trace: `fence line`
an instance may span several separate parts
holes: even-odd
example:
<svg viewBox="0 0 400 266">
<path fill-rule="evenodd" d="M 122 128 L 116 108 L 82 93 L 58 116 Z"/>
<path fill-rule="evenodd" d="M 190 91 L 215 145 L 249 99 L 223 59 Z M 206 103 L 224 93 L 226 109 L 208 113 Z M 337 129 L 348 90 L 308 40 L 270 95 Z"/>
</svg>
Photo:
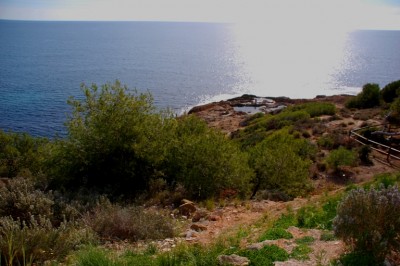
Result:
<svg viewBox="0 0 400 266">
<path fill-rule="evenodd" d="M 396 149 L 392 147 L 375 141 L 359 134 L 359 133 L 356 132 L 370 128 L 375 127 L 377 126 L 368 126 L 360 128 L 359 128 L 352 130 L 349 132 L 349 136 L 359 143 L 363 145 L 369 145 L 371 149 L 372 149 L 378 152 L 387 156 L 386 161 L 391 165 L 390 159 L 400 160 L 400 150 Z"/>
</svg>

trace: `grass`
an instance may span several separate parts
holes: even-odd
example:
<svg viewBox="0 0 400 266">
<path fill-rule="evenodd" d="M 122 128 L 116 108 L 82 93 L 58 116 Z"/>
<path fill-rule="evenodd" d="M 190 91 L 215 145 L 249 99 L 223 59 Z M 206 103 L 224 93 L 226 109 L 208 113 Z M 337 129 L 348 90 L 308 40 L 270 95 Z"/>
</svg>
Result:
<svg viewBox="0 0 400 266">
<path fill-rule="evenodd" d="M 242 250 L 238 252 L 238 255 L 243 256 L 249 258 L 250 262 L 250 266 L 273 266 L 275 261 L 285 261 L 289 259 L 289 255 L 287 251 L 275 245 L 268 245 L 261 248 L 263 249 L 257 250 Z"/>
<path fill-rule="evenodd" d="M 293 249 L 291 255 L 290 253 L 290 257 L 295 259 L 298 260 L 308 260 L 309 258 L 309 253 L 313 252 L 312 251 L 312 248 L 305 244 L 299 244 Z"/>
<path fill-rule="evenodd" d="M 293 237 L 293 236 L 289 231 L 288 233 L 285 229 L 279 228 L 270 228 L 260 236 L 259 240 L 260 242 L 266 240 L 286 239 L 292 239 Z"/>
</svg>

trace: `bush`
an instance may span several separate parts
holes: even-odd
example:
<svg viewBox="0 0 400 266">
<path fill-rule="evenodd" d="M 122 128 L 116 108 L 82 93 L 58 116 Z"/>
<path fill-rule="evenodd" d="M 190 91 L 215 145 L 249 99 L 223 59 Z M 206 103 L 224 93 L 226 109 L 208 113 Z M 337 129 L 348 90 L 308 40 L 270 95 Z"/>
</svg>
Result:
<svg viewBox="0 0 400 266">
<path fill-rule="evenodd" d="M 307 205 L 299 209 L 297 213 L 297 222 L 299 227 L 307 228 L 332 229 L 333 220 L 336 215 L 336 208 L 339 203 L 340 197 L 334 197 L 330 198 L 323 203 L 322 206 L 314 205 Z"/>
<path fill-rule="evenodd" d="M 398 214 L 400 213 L 400 193 L 397 187 L 392 187 L 386 188 L 380 187 L 380 189 L 372 189 L 368 191 L 363 189 L 352 190 L 343 200 L 338 207 L 336 218 L 334 220 L 334 229 L 335 235 L 341 238 L 356 252 L 367 253 L 373 254 L 377 261 L 382 262 L 385 258 L 392 250 L 396 250 L 399 244 L 400 230 L 400 222 Z"/>
<path fill-rule="evenodd" d="M 269 240 L 286 239 L 292 239 L 293 237 L 293 235 L 285 230 L 281 228 L 272 228 L 270 229 L 269 229 L 260 236 L 259 241 Z"/>
<path fill-rule="evenodd" d="M 295 139 L 284 130 L 274 133 L 262 142 L 255 146 L 250 152 L 250 164 L 256 174 L 254 181 L 255 185 L 253 195 L 260 189 L 276 190 L 281 191 L 291 197 L 303 195 L 310 189 L 310 182 L 308 178 L 309 168 L 311 162 L 309 158 L 314 156 L 315 151 L 314 147 L 307 140 Z"/>
<path fill-rule="evenodd" d="M 5 176 L 10 178 L 16 176 L 22 172 L 27 171 L 36 176 L 41 171 L 42 157 L 42 150 L 48 142 L 46 139 L 32 137 L 27 134 L 11 133 L 6 133 L 0 130 L 0 177 Z"/>
<path fill-rule="evenodd" d="M 151 95 L 147 94 L 140 94 L 135 91 L 130 91 L 117 81 L 113 84 L 106 84 L 99 88 L 94 84 L 90 87 L 82 85 L 85 96 L 82 100 L 71 98 L 68 102 L 71 106 L 73 111 L 66 124 L 68 132 L 66 139 L 57 141 L 52 151 L 53 156 L 49 162 L 49 175 L 55 177 L 52 181 L 53 186 L 65 186 L 71 189 L 83 187 L 96 189 L 102 193 L 121 196 L 122 193 L 132 197 L 146 189 L 148 181 L 157 171 L 165 158 L 173 133 L 175 122 L 171 114 L 156 112 Z"/>
<path fill-rule="evenodd" d="M 373 84 L 369 83 L 364 85 L 361 92 L 355 97 L 351 99 L 346 103 L 346 107 L 349 108 L 355 108 L 362 109 L 375 107 L 380 105 L 380 89 L 378 84 Z"/>
<path fill-rule="evenodd" d="M 290 108 L 291 111 L 303 110 L 307 112 L 310 116 L 312 118 L 324 115 L 333 115 L 336 113 L 336 109 L 335 105 L 331 103 L 317 102 L 311 102 L 307 103 L 296 105 Z"/>
<path fill-rule="evenodd" d="M 388 84 L 381 90 L 381 96 L 383 100 L 387 103 L 391 103 L 398 97 L 398 93 L 400 88 L 400 80 L 396 81 L 395 81 Z"/>
<path fill-rule="evenodd" d="M 0 218 L 0 243 L 1 261 L 7 265 L 24 265 L 43 264 L 46 260 L 62 259 L 72 251 L 77 249 L 82 245 L 95 243 L 95 239 L 90 229 L 70 223 L 63 223 L 58 227 L 53 227 L 49 219 L 39 216 L 36 217 L 32 216 L 30 221 L 22 223 L 19 219 L 14 221 L 11 217 L 4 217 Z"/>
<path fill-rule="evenodd" d="M 338 171 L 341 166 L 351 166 L 355 164 L 357 159 L 357 157 L 354 151 L 349 150 L 343 147 L 339 147 L 338 149 L 334 150 L 330 153 L 326 159 L 326 162 L 330 168 L 334 171 Z"/>
<path fill-rule="evenodd" d="M 194 116 L 188 116 L 179 121 L 176 132 L 176 136 L 166 160 L 167 167 L 167 177 L 170 183 L 176 182 L 182 184 L 190 194 L 190 197 L 198 199 L 204 199 L 219 195 L 221 191 L 228 189 L 234 190 L 243 197 L 246 195 L 250 188 L 250 183 L 253 173 L 249 167 L 247 155 L 233 142 L 228 139 L 225 135 L 207 127 L 206 123 Z"/>
<path fill-rule="evenodd" d="M 86 214 L 83 218 L 87 226 L 91 228 L 103 239 L 128 240 L 133 241 L 149 239 L 163 239 L 174 235 L 173 225 L 170 219 L 158 213 L 149 211 L 147 212 L 138 207 L 122 207 L 117 205 L 113 205 L 109 203 L 104 203 L 99 205 L 90 213 Z"/>
<path fill-rule="evenodd" d="M 267 245 L 262 248 L 263 249 L 257 250 L 241 250 L 237 255 L 244 256 L 250 259 L 251 265 L 260 265 L 273 266 L 275 261 L 285 261 L 289 259 L 289 255 L 286 250 L 283 249 L 275 245 Z"/>
<path fill-rule="evenodd" d="M 51 219 L 52 213 L 53 215 L 52 209 L 54 202 L 51 194 L 46 194 L 43 192 L 34 188 L 34 184 L 31 180 L 23 178 L 15 178 L 9 180 L 6 184 L 0 187 L 0 216 L 11 216 L 15 220 L 19 219 L 20 221 L 27 222 L 31 221 L 31 216 L 36 216 L 41 215 Z"/>
</svg>

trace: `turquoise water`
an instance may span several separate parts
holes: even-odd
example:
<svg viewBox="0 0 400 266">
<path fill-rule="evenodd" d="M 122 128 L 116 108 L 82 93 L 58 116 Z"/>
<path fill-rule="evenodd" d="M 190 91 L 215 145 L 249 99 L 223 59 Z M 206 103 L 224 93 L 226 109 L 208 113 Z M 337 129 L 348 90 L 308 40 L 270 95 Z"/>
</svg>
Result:
<svg viewBox="0 0 400 266">
<path fill-rule="evenodd" d="M 238 31 L 234 24 L 197 23 L 129 22 L 40 22 L 0 21 L 0 128 L 4 130 L 23 131 L 34 135 L 51 137 L 56 134 L 65 135 L 63 123 L 70 110 L 66 102 L 69 96 L 81 97 L 80 84 L 103 83 L 117 79 L 130 88 L 152 92 L 156 106 L 162 108 L 169 107 L 179 113 L 197 104 L 247 93 L 265 96 L 313 97 L 318 94 L 355 93 L 367 82 L 375 82 L 382 86 L 394 80 L 400 79 L 400 31 L 358 31 L 335 38 L 331 36 L 332 40 L 318 36 L 313 40 L 294 38 L 288 33 L 282 38 L 259 31 L 259 38 L 252 39 L 245 31 Z"/>
</svg>

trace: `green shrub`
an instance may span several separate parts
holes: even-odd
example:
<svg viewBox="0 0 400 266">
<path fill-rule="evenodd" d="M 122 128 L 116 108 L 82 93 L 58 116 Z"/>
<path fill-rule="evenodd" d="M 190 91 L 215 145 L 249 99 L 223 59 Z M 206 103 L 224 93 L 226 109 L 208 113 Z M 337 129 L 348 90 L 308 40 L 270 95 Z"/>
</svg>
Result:
<svg viewBox="0 0 400 266">
<path fill-rule="evenodd" d="M 91 228 L 103 239 L 127 240 L 134 241 L 148 239 L 162 239 L 174 236 L 173 224 L 171 219 L 156 212 L 146 211 L 137 207 L 122 207 L 108 203 L 104 203 L 99 205 L 90 213 L 86 214 L 83 218 L 87 226 Z"/>
<path fill-rule="evenodd" d="M 292 251 L 290 255 L 290 257 L 295 259 L 298 260 L 309 260 L 309 253 L 313 252 L 312 251 L 312 248 L 307 245 L 303 244 L 299 244 L 301 245 L 297 245 Z"/>
<path fill-rule="evenodd" d="M 299 209 L 297 213 L 297 222 L 299 227 L 310 228 L 328 229 L 332 229 L 333 218 L 334 219 L 336 215 L 336 210 L 341 198 L 340 196 L 336 197 L 333 197 L 326 200 L 321 206 L 312 204 L 304 206 Z"/>
<path fill-rule="evenodd" d="M 289 255 L 286 250 L 283 249 L 275 245 L 267 245 L 262 248 L 263 249 L 257 250 L 241 250 L 238 254 L 238 255 L 243 256 L 249 258 L 251 264 L 249 265 L 260 266 L 273 266 L 275 261 L 285 261 L 289 259 Z"/>
<path fill-rule="evenodd" d="M 336 109 L 335 105 L 331 103 L 319 102 L 310 102 L 308 103 L 307 103 L 295 105 L 289 108 L 289 110 L 294 111 L 303 110 L 307 112 L 310 116 L 312 118 L 324 115 L 333 115 L 336 113 Z"/>
<path fill-rule="evenodd" d="M 68 134 L 65 139 L 57 141 L 51 152 L 52 156 L 47 163 L 49 167 L 49 176 L 55 177 L 51 180 L 53 186 L 65 186 L 71 189 L 84 187 L 120 197 L 123 194 L 134 196 L 146 189 L 148 181 L 162 164 L 173 136 L 175 121 L 170 114 L 163 112 L 156 112 L 151 95 L 147 94 L 140 94 L 129 90 L 117 81 L 113 84 L 106 84 L 99 88 L 94 84 L 90 87 L 82 85 L 85 98 L 81 100 L 72 98 L 68 102 L 71 106 L 73 111 L 66 123 Z"/>
<path fill-rule="evenodd" d="M 273 227 L 275 228 L 279 228 L 286 229 L 290 227 L 291 226 L 297 226 L 297 218 L 295 214 L 291 212 L 287 213 L 289 214 L 283 214 L 274 222 Z"/>
<path fill-rule="evenodd" d="M 281 228 L 270 228 L 259 237 L 259 241 L 269 240 L 284 239 L 292 239 L 293 237 L 293 235 L 285 230 Z"/>
<path fill-rule="evenodd" d="M 374 176 L 374 183 L 378 185 L 382 185 L 386 188 L 393 186 L 399 181 L 399 175 L 388 173 L 384 173 Z"/>
<path fill-rule="evenodd" d="M 320 240 L 323 241 L 332 241 L 336 239 L 334 235 L 335 234 L 330 231 L 325 231 L 321 233 Z"/>
<path fill-rule="evenodd" d="M 329 135 L 324 136 L 320 137 L 317 141 L 318 146 L 329 150 L 333 149 L 335 144 L 335 140 L 334 140 L 333 136 Z"/>
<path fill-rule="evenodd" d="M 334 220 L 334 233 L 352 248 L 356 252 L 373 254 L 377 261 L 383 262 L 385 256 L 393 250 L 397 250 L 399 244 L 400 228 L 400 222 L 399 218 L 400 208 L 400 193 L 397 187 L 384 188 L 378 190 L 373 188 L 367 191 L 363 189 L 352 190 L 343 200 L 338 207 L 336 218 Z"/>
<path fill-rule="evenodd" d="M 250 189 L 250 181 L 253 175 L 248 163 L 247 154 L 241 151 L 239 147 L 235 143 L 231 141 L 223 134 L 207 127 L 206 123 L 194 116 L 188 116 L 179 121 L 176 132 L 176 137 L 174 141 L 167 157 L 167 175 L 168 179 L 171 183 L 176 182 L 182 184 L 189 193 L 191 198 L 204 199 L 216 196 L 222 191 L 226 189 L 230 189 L 235 190 L 240 196 L 244 197 Z"/>
<path fill-rule="evenodd" d="M 395 81 L 388 84 L 380 91 L 382 99 L 387 103 L 391 103 L 398 97 L 398 93 L 400 88 L 400 80 L 396 81 Z"/>
<path fill-rule="evenodd" d="M 29 172 L 34 175 L 36 175 L 40 172 L 42 167 L 43 151 L 44 148 L 48 142 L 48 140 L 41 138 L 36 138 L 32 137 L 27 134 L 13 133 L 5 133 L 0 128 L 0 177 L 14 177 L 23 172 Z"/>
<path fill-rule="evenodd" d="M 357 108 L 362 109 L 375 107 L 380 105 L 380 89 L 378 84 L 373 84 L 369 83 L 364 85 L 362 91 L 355 97 L 351 99 L 346 103 L 346 107 L 349 108 Z"/>
<path fill-rule="evenodd" d="M 315 147 L 310 144 L 307 140 L 299 139 L 295 139 L 284 129 L 273 134 L 250 150 L 250 165 L 254 170 L 256 174 L 254 181 L 255 186 L 253 192 L 253 197 L 259 189 L 277 190 L 283 192 L 291 197 L 303 195 L 310 190 L 310 182 L 308 178 L 309 168 L 311 162 L 309 158 L 314 156 L 315 152 Z"/>
<path fill-rule="evenodd" d="M 52 208 L 54 204 L 53 197 L 51 194 L 47 194 L 35 188 L 32 180 L 24 178 L 12 178 L 7 183 L 0 187 L 0 216 L 11 216 L 14 220 L 19 219 L 22 221 L 30 221 L 31 217 L 41 215 L 51 218 L 53 214 Z"/>
<path fill-rule="evenodd" d="M 357 158 L 355 152 L 347 149 L 343 147 L 339 147 L 338 149 L 331 151 L 327 158 L 326 157 L 326 162 L 330 168 L 334 171 L 338 171 L 341 166 L 351 166 L 355 164 Z"/>
</svg>

